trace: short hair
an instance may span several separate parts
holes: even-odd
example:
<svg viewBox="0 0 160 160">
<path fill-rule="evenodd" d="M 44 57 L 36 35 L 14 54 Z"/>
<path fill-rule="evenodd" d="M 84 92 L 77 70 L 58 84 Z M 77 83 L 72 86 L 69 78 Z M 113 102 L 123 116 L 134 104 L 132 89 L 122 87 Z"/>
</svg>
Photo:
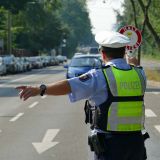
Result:
<svg viewBox="0 0 160 160">
<path fill-rule="evenodd" d="M 125 54 L 125 47 L 115 48 L 113 48 L 101 46 L 102 47 L 100 47 L 102 51 L 104 51 L 107 57 L 110 58 L 114 59 L 119 58 L 123 58 Z"/>
</svg>

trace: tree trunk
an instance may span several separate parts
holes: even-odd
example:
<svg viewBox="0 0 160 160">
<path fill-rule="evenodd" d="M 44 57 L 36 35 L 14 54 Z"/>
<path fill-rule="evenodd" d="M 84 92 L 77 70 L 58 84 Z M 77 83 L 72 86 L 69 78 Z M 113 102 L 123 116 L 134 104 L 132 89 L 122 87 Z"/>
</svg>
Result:
<svg viewBox="0 0 160 160">
<path fill-rule="evenodd" d="M 138 0 L 139 3 L 142 10 L 144 14 L 144 19 L 145 23 L 143 24 L 147 24 L 146 25 L 153 36 L 158 47 L 160 50 L 160 38 L 157 33 L 154 29 L 150 22 L 148 15 L 148 10 L 151 3 L 151 0 L 148 0 L 147 6 L 145 6 L 142 0 Z M 144 29 L 143 30 L 144 32 Z"/>
<path fill-rule="evenodd" d="M 136 13 L 136 9 L 134 0 L 130 0 L 131 2 L 134 14 L 134 20 L 136 28 L 138 28 L 137 18 Z M 138 51 L 138 65 L 140 65 L 141 61 L 141 46 L 139 46 Z M 144 24 L 143 27 L 144 29 Z M 144 21 L 145 23 L 145 20 Z"/>
<path fill-rule="evenodd" d="M 136 28 L 138 28 L 137 20 L 136 11 L 134 0 L 130 0 L 131 2 L 134 14 L 134 20 Z"/>
</svg>

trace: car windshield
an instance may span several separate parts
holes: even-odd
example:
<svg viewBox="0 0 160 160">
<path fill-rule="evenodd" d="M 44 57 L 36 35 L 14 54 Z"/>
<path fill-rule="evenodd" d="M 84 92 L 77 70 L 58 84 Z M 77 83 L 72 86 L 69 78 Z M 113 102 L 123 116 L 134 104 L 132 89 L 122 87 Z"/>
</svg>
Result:
<svg viewBox="0 0 160 160">
<path fill-rule="evenodd" d="M 92 67 L 96 66 L 97 67 L 101 67 L 101 62 L 98 58 L 92 57 L 80 57 L 78 58 L 73 58 L 70 64 L 71 67 Z"/>
</svg>

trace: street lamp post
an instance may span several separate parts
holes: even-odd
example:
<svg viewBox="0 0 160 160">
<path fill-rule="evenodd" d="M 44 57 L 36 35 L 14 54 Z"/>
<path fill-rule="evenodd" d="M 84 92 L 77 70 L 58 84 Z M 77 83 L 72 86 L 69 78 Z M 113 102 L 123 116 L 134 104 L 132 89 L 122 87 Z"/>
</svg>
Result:
<svg viewBox="0 0 160 160">
<path fill-rule="evenodd" d="M 62 55 L 65 56 L 66 56 L 66 41 L 65 37 L 62 41 Z"/>
</svg>

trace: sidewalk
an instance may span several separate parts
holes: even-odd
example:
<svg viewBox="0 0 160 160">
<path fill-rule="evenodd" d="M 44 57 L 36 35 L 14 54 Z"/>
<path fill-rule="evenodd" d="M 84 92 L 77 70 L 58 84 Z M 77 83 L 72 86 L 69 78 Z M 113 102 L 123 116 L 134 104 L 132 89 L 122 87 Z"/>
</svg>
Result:
<svg viewBox="0 0 160 160">
<path fill-rule="evenodd" d="M 160 82 L 153 81 L 149 80 L 147 80 L 147 86 L 155 87 L 159 87 L 160 89 Z"/>
</svg>

